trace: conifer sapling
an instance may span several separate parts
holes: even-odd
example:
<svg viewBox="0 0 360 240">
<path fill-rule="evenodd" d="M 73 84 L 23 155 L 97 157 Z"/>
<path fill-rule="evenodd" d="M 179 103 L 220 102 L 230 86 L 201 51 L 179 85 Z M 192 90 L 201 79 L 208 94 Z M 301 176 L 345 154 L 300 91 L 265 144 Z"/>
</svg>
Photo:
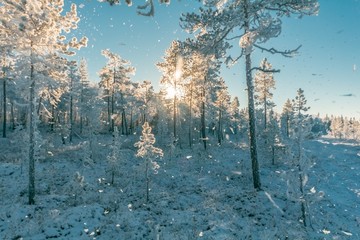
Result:
<svg viewBox="0 0 360 240">
<path fill-rule="evenodd" d="M 158 158 L 163 156 L 163 151 L 159 148 L 153 146 L 156 141 L 154 134 L 151 133 L 152 129 L 149 125 L 147 121 L 143 125 L 142 136 L 140 136 L 140 141 L 136 142 L 134 146 L 138 148 L 138 150 L 136 156 L 141 158 L 145 160 L 145 165 L 146 187 L 146 202 L 148 202 L 149 198 L 149 184 L 150 180 L 149 175 L 149 166 L 150 164 L 155 173 L 157 173 L 157 171 L 160 167 L 156 161 L 154 161 Z"/>
</svg>

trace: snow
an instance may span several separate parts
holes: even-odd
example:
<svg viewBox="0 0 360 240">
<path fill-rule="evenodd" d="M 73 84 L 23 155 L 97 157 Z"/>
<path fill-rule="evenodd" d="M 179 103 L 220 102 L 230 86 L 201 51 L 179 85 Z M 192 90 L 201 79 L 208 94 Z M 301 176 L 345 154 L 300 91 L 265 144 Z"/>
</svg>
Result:
<svg viewBox="0 0 360 240">
<path fill-rule="evenodd" d="M 135 159 L 136 149 L 130 144 L 124 152 L 119 174 L 115 178 L 115 183 L 111 185 L 106 158 L 112 141 L 112 135 L 97 135 L 98 142 L 95 157 L 92 164 L 84 166 L 84 145 L 78 138 L 74 144 L 62 145 L 60 139 L 54 139 L 54 146 L 47 149 L 48 154 L 46 158 L 36 163 L 36 205 L 27 205 L 27 164 L 21 161 L 18 145 L 9 139 L 0 139 L 0 188 L 1 192 L 0 209 L 0 239 L 45 239 L 49 238 L 72 239 L 360 239 L 360 186 L 359 182 L 360 168 L 360 144 L 354 141 L 325 138 L 304 141 L 304 151 L 314 164 L 308 171 L 308 182 L 304 189 L 310 221 L 310 225 L 305 228 L 299 220 L 301 215 L 299 199 L 293 198 L 287 185 L 293 172 L 287 161 L 288 156 L 284 155 L 273 165 L 260 154 L 260 163 L 263 191 L 257 192 L 252 189 L 251 166 L 248 150 L 245 143 L 232 144 L 228 142 L 221 146 L 212 145 L 206 152 L 199 146 L 194 146 L 193 150 L 183 149 L 170 159 L 166 157 L 166 148 L 164 158 L 159 162 L 160 168 L 157 174 L 151 176 L 149 203 L 145 204 L 144 167 L 141 160 Z M 131 136 L 131 141 L 137 141 L 139 136 Z"/>
</svg>

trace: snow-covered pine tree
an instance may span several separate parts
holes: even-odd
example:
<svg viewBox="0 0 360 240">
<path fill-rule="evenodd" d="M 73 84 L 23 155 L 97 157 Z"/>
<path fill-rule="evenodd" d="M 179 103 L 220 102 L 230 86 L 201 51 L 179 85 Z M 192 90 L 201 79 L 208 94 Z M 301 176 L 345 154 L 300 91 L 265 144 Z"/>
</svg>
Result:
<svg viewBox="0 0 360 240">
<path fill-rule="evenodd" d="M 215 106 L 218 112 L 217 121 L 217 132 L 218 142 L 219 146 L 221 144 L 223 139 L 224 125 L 225 119 L 229 119 L 228 109 L 230 108 L 230 95 L 229 95 L 227 87 L 224 80 L 222 79 L 221 79 L 217 88 L 218 88 L 216 92 L 216 99 L 214 103 Z"/>
<path fill-rule="evenodd" d="M 8 113 L 7 110 L 8 100 L 7 102 L 8 96 L 7 92 L 8 93 L 7 89 L 8 83 L 6 83 L 14 77 L 10 75 L 13 70 L 15 57 L 10 47 L 3 47 L 3 43 L 5 46 L 5 43 L 3 39 L 1 39 L 0 42 L 0 79 L 2 79 L 2 128 L 3 126 L 2 133 L 2 137 L 6 139 L 7 125 L 7 117 Z"/>
<path fill-rule="evenodd" d="M 90 82 L 88 78 L 88 74 L 87 63 L 85 59 L 81 59 L 80 64 L 79 70 L 80 80 L 80 94 L 79 98 L 80 104 L 79 102 L 80 126 L 80 134 L 84 133 L 83 132 L 83 128 L 84 124 L 88 124 L 89 118 L 89 113 L 92 109 L 92 100 L 95 99 L 96 95 L 91 90 L 90 86 Z"/>
<path fill-rule="evenodd" d="M 195 34 L 196 40 L 201 42 L 201 48 L 204 53 L 212 53 L 218 58 L 226 57 L 226 51 L 233 46 L 232 41 L 237 40 L 236 44 L 240 44 L 241 54 L 235 60 L 229 55 L 225 62 L 236 62 L 241 56 L 245 56 L 245 68 L 248 96 L 249 126 L 250 130 L 249 137 L 253 176 L 254 189 L 260 189 L 261 185 L 257 155 L 256 132 L 256 121 L 254 105 L 254 89 L 252 75 L 251 54 L 255 48 L 272 53 L 278 53 L 287 56 L 291 56 L 295 53 L 297 49 L 292 51 L 279 51 L 273 48 L 266 48 L 259 45 L 266 42 L 270 39 L 278 36 L 281 32 L 281 17 L 296 15 L 300 16 L 316 14 L 319 7 L 317 0 L 280 0 L 268 1 L 246 0 L 242 1 L 234 0 L 204 0 L 205 8 L 200 8 L 198 13 L 192 13 L 184 14 L 181 20 L 181 26 L 191 34 Z"/>
<path fill-rule="evenodd" d="M 290 137 L 291 123 L 293 120 L 293 112 L 294 112 L 292 103 L 290 99 L 287 99 L 283 107 L 283 108 L 281 116 L 281 126 L 282 130 L 287 138 L 289 138 Z"/>
<path fill-rule="evenodd" d="M 160 167 L 156 161 L 158 158 L 163 157 L 163 153 L 162 149 L 155 147 L 154 146 L 154 145 L 156 141 L 154 134 L 152 134 L 152 129 L 149 125 L 147 121 L 143 125 L 142 136 L 140 136 L 140 141 L 137 142 L 133 145 L 138 148 L 138 150 L 136 154 L 136 156 L 141 158 L 144 159 L 145 163 L 145 167 L 146 189 L 146 204 L 149 200 L 149 187 L 150 181 L 149 168 L 153 169 L 156 173 Z"/>
<path fill-rule="evenodd" d="M 184 84 L 186 102 L 188 103 L 189 113 L 189 120 L 188 118 L 189 130 L 188 135 L 190 148 L 192 147 L 193 135 L 194 126 L 195 126 L 194 118 L 200 118 L 200 126 L 196 128 L 200 129 L 200 134 L 199 138 L 203 140 L 203 144 L 206 149 L 206 133 L 204 128 L 206 124 L 205 119 L 205 105 L 207 98 L 208 94 L 205 93 L 208 92 L 208 81 L 205 81 L 206 78 L 205 75 L 207 71 L 207 64 L 204 58 L 200 53 L 195 51 L 188 56 L 186 61 L 188 69 L 191 73 L 185 85 Z"/>
<path fill-rule="evenodd" d="M 297 165 L 299 181 L 300 198 L 302 217 L 301 215 L 301 219 L 305 227 L 309 224 L 307 217 L 308 216 L 306 199 L 304 188 L 307 181 L 306 171 L 310 166 L 307 156 L 304 156 L 302 144 L 306 134 L 310 131 L 311 127 L 309 125 L 308 116 L 306 113 L 310 107 L 307 107 L 307 101 L 304 94 L 304 89 L 303 91 L 300 87 L 297 91 L 296 97 L 292 100 L 292 104 L 294 113 L 294 125 L 295 127 L 294 132 L 294 136 L 296 144 L 297 145 L 294 151 L 295 163 Z"/>
<path fill-rule="evenodd" d="M 113 185 L 115 181 L 115 176 L 119 171 L 120 151 L 121 145 L 118 128 L 116 126 L 114 127 L 112 143 L 111 147 L 111 151 L 107 158 L 108 158 L 109 166 L 109 170 L 111 174 L 111 184 Z"/>
<path fill-rule="evenodd" d="M 54 1 L 50 0 L 28 1 L 16 0 L 2 0 L 0 6 L 0 14 L 2 18 L 0 26 L 0 32 L 6 32 L 13 39 L 19 53 L 29 56 L 29 80 L 30 84 L 29 103 L 29 194 L 29 204 L 35 204 L 35 166 L 34 151 L 36 143 L 35 140 L 35 126 L 36 84 L 37 74 L 41 72 L 47 62 L 60 54 L 73 55 L 74 53 L 71 48 L 79 49 L 87 44 L 87 38 L 83 38 L 79 40 L 75 37 L 66 42 L 66 35 L 72 31 L 70 30 L 76 29 L 80 19 L 77 16 L 76 4 L 72 4 L 69 12 L 63 14 L 64 0 L 58 0 Z"/>
<path fill-rule="evenodd" d="M 143 123 L 150 120 L 149 118 L 148 120 L 150 113 L 154 113 L 154 109 L 151 109 L 151 100 L 153 100 L 154 96 L 154 89 L 151 83 L 151 81 L 146 80 L 141 83 L 138 86 L 135 90 L 135 97 L 136 97 L 138 101 L 138 105 L 142 113 L 141 115 L 140 122 Z M 153 117 L 153 116 L 154 115 L 150 116 Z"/>
<path fill-rule="evenodd" d="M 69 118 L 68 122 L 69 128 L 69 142 L 72 142 L 73 137 L 74 133 L 74 127 L 75 111 L 79 96 L 79 92 L 81 87 L 80 84 L 80 76 L 78 67 L 76 61 L 69 61 L 68 64 L 68 68 L 69 88 Z"/>
<path fill-rule="evenodd" d="M 183 60 L 184 50 L 182 45 L 180 41 L 172 41 L 170 47 L 165 51 L 165 55 L 163 57 L 163 61 L 156 64 L 157 68 L 162 72 L 162 76 L 160 82 L 160 86 L 162 90 L 167 93 L 167 97 L 173 99 L 172 109 L 173 113 L 173 135 L 174 139 L 178 139 L 177 128 L 177 113 L 179 92 L 182 87 L 185 74 L 183 65 L 184 61 Z"/>
<path fill-rule="evenodd" d="M 108 49 L 106 49 L 101 51 L 102 55 L 108 59 L 106 66 L 101 69 L 99 73 L 100 79 L 99 86 L 105 90 L 105 95 L 107 99 L 107 119 L 109 126 L 109 130 L 112 131 L 114 130 L 115 118 L 117 103 L 119 101 L 120 108 L 122 129 L 121 132 L 123 134 L 127 134 L 127 128 L 125 111 L 126 97 L 128 95 L 128 91 L 132 88 L 129 75 L 135 75 L 135 68 L 131 66 L 130 61 L 121 58 L 119 55 L 112 52 Z"/>
<path fill-rule="evenodd" d="M 233 134 L 237 134 L 241 127 L 241 125 L 240 120 L 241 122 L 240 113 L 240 103 L 238 97 L 234 97 L 231 102 L 230 107 L 230 117 L 231 125 L 230 127 Z"/>
<path fill-rule="evenodd" d="M 275 82 L 272 70 L 272 66 L 266 58 L 264 58 L 261 62 L 259 68 L 259 69 L 256 73 L 254 79 L 255 87 L 254 92 L 255 90 L 255 105 L 261 108 L 262 108 L 263 112 L 264 120 L 264 128 L 266 131 L 267 127 L 267 121 L 268 111 L 276 105 L 270 100 L 273 98 L 273 94 L 271 91 L 275 89 Z"/>
</svg>

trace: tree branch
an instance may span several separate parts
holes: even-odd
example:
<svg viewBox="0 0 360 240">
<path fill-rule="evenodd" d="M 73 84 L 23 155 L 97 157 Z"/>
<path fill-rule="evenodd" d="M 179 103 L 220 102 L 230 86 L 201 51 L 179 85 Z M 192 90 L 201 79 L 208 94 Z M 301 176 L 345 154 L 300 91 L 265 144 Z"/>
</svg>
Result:
<svg viewBox="0 0 360 240">
<path fill-rule="evenodd" d="M 250 73 L 251 72 L 254 70 L 263 71 L 261 72 L 270 73 L 278 73 L 281 71 L 278 69 L 267 69 L 256 67 L 254 67 L 250 69 Z"/>
<path fill-rule="evenodd" d="M 280 54 L 284 56 L 285 57 L 293 57 L 293 55 L 298 53 L 298 51 L 301 47 L 303 45 L 299 45 L 296 49 L 290 50 L 280 51 L 274 48 L 268 48 L 270 49 L 262 47 L 256 44 L 252 45 L 262 51 L 268 52 L 272 54 Z"/>
</svg>

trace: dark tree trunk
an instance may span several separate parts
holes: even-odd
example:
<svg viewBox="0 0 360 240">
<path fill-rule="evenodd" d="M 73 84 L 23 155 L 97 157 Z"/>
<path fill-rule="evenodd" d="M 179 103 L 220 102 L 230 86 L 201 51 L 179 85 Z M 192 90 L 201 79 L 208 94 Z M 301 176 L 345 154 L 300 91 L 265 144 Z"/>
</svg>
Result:
<svg viewBox="0 0 360 240">
<path fill-rule="evenodd" d="M 11 103 L 11 111 L 10 109 L 11 113 L 10 112 L 11 116 L 11 129 L 14 130 L 15 128 L 15 120 L 14 109 L 14 105 L 12 100 Z"/>
<path fill-rule="evenodd" d="M 6 127 L 7 121 L 7 110 L 6 93 L 6 79 L 4 75 L 3 82 L 3 132 L 2 134 L 3 138 L 6 138 L 6 129 L 7 125 Z"/>
<path fill-rule="evenodd" d="M 110 122 L 111 126 L 110 131 L 113 132 L 114 130 L 114 93 L 113 91 L 111 98 L 111 115 Z"/>
<path fill-rule="evenodd" d="M 146 159 L 146 167 L 145 171 L 146 183 L 146 203 L 148 203 L 149 199 L 149 184 L 150 180 L 149 175 L 149 159 Z"/>
<path fill-rule="evenodd" d="M 133 132 L 133 112 L 131 109 L 130 113 L 130 117 L 129 130 L 129 134 L 132 134 Z"/>
<path fill-rule="evenodd" d="M 33 63 L 31 63 L 30 81 L 31 81 L 30 91 L 29 108 L 29 184 L 28 186 L 29 196 L 28 202 L 30 205 L 35 204 L 35 199 L 34 201 L 35 195 L 35 161 L 34 157 L 35 145 L 35 116 L 34 118 L 35 112 L 35 89 L 34 68 Z"/>
<path fill-rule="evenodd" d="M 53 105 L 51 105 L 51 118 L 50 127 L 50 131 L 52 132 L 54 131 L 55 117 L 55 109 Z"/>
<path fill-rule="evenodd" d="M 267 128 L 267 102 L 266 104 L 267 101 L 265 96 L 264 105 L 264 127 L 265 131 Z"/>
<path fill-rule="evenodd" d="M 107 119 L 108 117 L 107 121 L 109 125 L 109 130 L 111 133 L 111 114 L 110 99 L 110 91 L 108 92 L 107 101 L 107 110 L 108 114 Z"/>
<path fill-rule="evenodd" d="M 290 120 L 289 113 L 287 113 L 286 118 L 286 134 L 289 139 L 289 130 Z"/>
<path fill-rule="evenodd" d="M 202 96 L 201 109 L 201 137 L 203 141 L 204 148 L 206 151 L 207 146 L 206 131 L 205 111 L 205 87 L 206 77 L 205 75 L 203 90 L 202 88 L 202 93 L 201 98 Z"/>
<path fill-rule="evenodd" d="M 173 108 L 173 131 L 174 139 L 176 140 L 177 135 L 176 128 L 177 117 L 176 104 L 177 98 L 175 93 L 174 97 Z"/>
<path fill-rule="evenodd" d="M 259 166 L 257 154 L 256 128 L 256 121 L 254 101 L 254 89 L 252 80 L 251 65 L 251 54 L 247 52 L 245 56 L 246 66 L 246 77 L 248 96 L 249 125 L 250 132 L 249 136 L 250 148 L 250 153 L 252 165 L 253 181 L 254 188 L 257 190 L 261 190 L 261 184 L 259 170 Z M 248 9 L 249 3 L 248 5 L 248 0 L 246 0 L 245 9 L 244 8 L 245 16 L 245 21 L 244 25 L 245 31 L 245 35 L 249 30 Z"/>
<path fill-rule="evenodd" d="M 122 132 L 123 135 L 129 135 L 128 127 L 125 111 L 124 107 L 122 110 L 121 118 Z"/>
<path fill-rule="evenodd" d="M 190 92 L 190 96 L 189 111 L 189 145 L 191 149 L 192 147 L 192 84 L 191 82 Z"/>
<path fill-rule="evenodd" d="M 221 128 L 222 122 L 221 124 L 222 118 L 222 113 L 221 109 L 219 109 L 219 113 L 218 128 L 218 144 L 221 145 L 222 139 L 222 126 Z"/>
</svg>

